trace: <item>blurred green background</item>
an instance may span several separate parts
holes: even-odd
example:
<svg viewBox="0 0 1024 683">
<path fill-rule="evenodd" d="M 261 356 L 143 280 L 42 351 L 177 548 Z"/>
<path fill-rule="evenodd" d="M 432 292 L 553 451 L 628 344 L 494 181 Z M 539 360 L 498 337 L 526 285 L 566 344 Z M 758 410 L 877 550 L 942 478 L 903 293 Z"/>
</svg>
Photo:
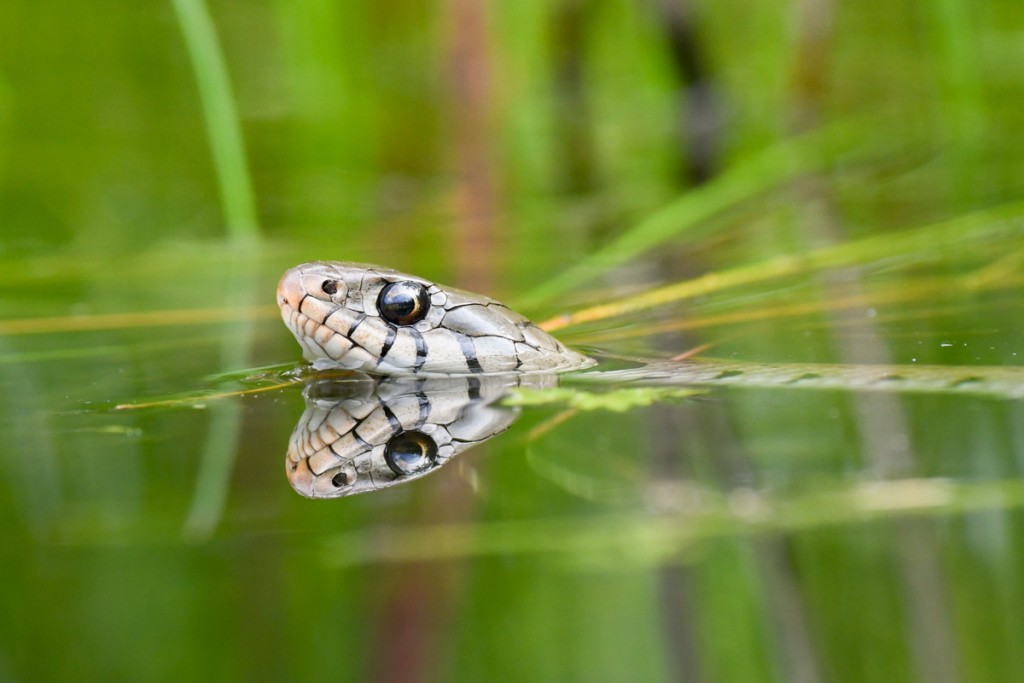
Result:
<svg viewBox="0 0 1024 683">
<path fill-rule="evenodd" d="M 313 258 L 376 262 L 500 298 L 538 319 L 638 297 L 639 305 L 563 329 L 567 342 L 660 357 L 709 344 L 711 354 L 736 360 L 1016 367 L 1022 357 L 1024 256 L 1024 4 L 1010 0 L 720 2 L 679 0 L 220 1 L 90 2 L 6 0 L 0 7 L 0 597 L 0 680 L 763 681 L 1007 681 L 1024 679 L 1022 413 L 1019 401 L 983 396 L 738 389 L 621 412 L 529 408 L 509 432 L 421 482 L 358 498 L 308 502 L 287 487 L 282 460 L 303 400 L 295 387 L 218 397 L 271 383 L 251 376 L 300 356 L 273 306 L 274 285 L 285 268 Z M 692 286 L 655 308 L 645 296 L 675 282 Z"/>
</svg>

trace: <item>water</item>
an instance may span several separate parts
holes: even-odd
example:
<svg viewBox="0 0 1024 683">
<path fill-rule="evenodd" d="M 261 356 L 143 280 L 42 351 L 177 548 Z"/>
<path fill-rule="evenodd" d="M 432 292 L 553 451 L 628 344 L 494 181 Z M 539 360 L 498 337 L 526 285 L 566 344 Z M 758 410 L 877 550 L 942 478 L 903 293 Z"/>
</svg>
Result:
<svg viewBox="0 0 1024 683">
<path fill-rule="evenodd" d="M 810 5 L 756 8 L 731 1 L 700 7 L 695 73 L 681 69 L 676 16 L 624 1 L 561 13 L 539 0 L 491 5 L 457 2 L 434 8 L 354 2 L 220 3 L 210 6 L 240 117 L 247 183 L 223 175 L 208 141 L 233 134 L 207 122 L 195 74 L 216 72 L 209 62 L 193 64 L 175 11 L 123 2 L 95 8 L 14 1 L 0 9 L 0 538 L 0 680 L 715 681 L 1003 681 L 1024 679 L 1022 421 L 1021 128 L 1018 9 L 1015 4 L 866 2 L 821 19 Z M 273 288 L 287 267 L 319 258 L 374 262 L 497 297 L 574 346 L 604 356 L 597 368 L 554 384 L 415 387 L 358 376 L 333 385 L 301 368 L 300 350 L 278 317 Z M 339 427 L 363 418 L 377 446 L 391 442 L 388 414 L 409 417 L 425 397 L 450 417 L 314 483 L 303 472 L 298 426 L 331 414 Z M 362 482 L 378 490 L 312 498 Z M 434 453 L 425 435 L 460 441 Z"/>
<path fill-rule="evenodd" d="M 692 655 L 704 666 L 864 671 L 868 651 L 912 672 L 941 656 L 966 669 L 998 656 L 1010 666 L 1019 625 L 1013 600 L 1018 566 L 1020 402 L 1012 398 L 950 392 L 961 372 L 951 367 L 947 383 L 872 392 L 832 369 L 833 385 L 796 387 L 786 379 L 725 386 L 653 385 L 649 368 L 633 384 L 569 376 L 563 386 L 487 387 L 475 409 L 462 380 L 411 389 L 400 381 L 342 377 L 340 386 L 294 371 L 299 351 L 271 305 L 254 303 L 226 322 L 78 317 L 100 328 L 78 331 L 21 330 L 4 335 L 3 411 L 8 604 L 18 626 L 6 634 L 13 669 L 42 632 L 61 642 L 62 658 L 43 665 L 40 679 L 68 675 L 67 661 L 88 661 L 88 672 L 122 671 L 155 678 L 190 671 L 265 678 L 316 677 L 290 654 L 297 647 L 344 658 L 357 677 L 391 671 L 396 641 L 408 643 L 417 670 L 475 676 L 498 663 L 523 672 L 522 652 L 547 653 L 533 664 L 571 675 L 645 672 L 657 678 Z M 414 457 L 403 485 L 387 485 L 398 464 L 379 461 L 364 466 L 376 492 L 327 500 L 297 496 L 310 483 L 290 471 L 289 439 L 311 412 L 352 411 L 361 419 L 384 403 L 397 416 L 419 405 L 418 391 L 454 415 L 471 415 L 458 437 L 481 445 Z M 161 278 L 141 279 L 132 296 L 144 301 L 170 282 L 187 283 L 159 307 L 187 318 L 220 303 L 185 258 Z M 916 334 L 889 347 L 932 363 L 948 351 L 963 360 L 963 338 L 988 362 L 1013 345 L 996 332 L 952 337 L 960 348 L 943 346 L 948 326 L 932 338 Z M 702 639 L 726 630 L 748 661 L 736 662 Z M 276 255 L 241 280 L 263 282 L 272 300 Z M 248 348 L 247 364 L 223 366 L 225 339 Z M 56 268 L 53 275 L 37 275 L 34 290 L 52 292 L 70 281 Z M 167 638 L 179 643 L 180 653 L 128 657 Z M 219 282 L 218 296 L 233 296 L 233 282 Z M 911 361 L 899 367 L 909 376 L 921 370 Z M 504 403 L 485 405 L 510 389 Z"/>
</svg>

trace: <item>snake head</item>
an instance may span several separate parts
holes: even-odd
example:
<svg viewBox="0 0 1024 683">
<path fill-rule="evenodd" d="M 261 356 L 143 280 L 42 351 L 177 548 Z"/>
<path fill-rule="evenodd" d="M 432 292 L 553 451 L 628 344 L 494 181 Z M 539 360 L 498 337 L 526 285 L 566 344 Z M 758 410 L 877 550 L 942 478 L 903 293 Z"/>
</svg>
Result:
<svg viewBox="0 0 1024 683">
<path fill-rule="evenodd" d="M 339 366 L 380 375 L 420 374 L 425 375 L 483 374 L 563 371 L 589 366 L 591 360 L 570 349 L 494 299 L 435 284 L 424 279 L 382 267 L 344 262 L 312 262 L 289 269 L 278 283 L 277 298 L 283 319 L 303 349 L 304 357 L 319 366 Z"/>
</svg>

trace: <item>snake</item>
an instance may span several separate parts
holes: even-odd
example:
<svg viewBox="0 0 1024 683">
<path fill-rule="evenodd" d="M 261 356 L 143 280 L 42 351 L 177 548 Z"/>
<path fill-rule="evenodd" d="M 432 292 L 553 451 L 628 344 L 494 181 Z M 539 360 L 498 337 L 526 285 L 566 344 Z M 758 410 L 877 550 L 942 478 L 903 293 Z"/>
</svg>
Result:
<svg viewBox="0 0 1024 683">
<path fill-rule="evenodd" d="M 554 374 L 591 368 L 598 360 L 568 347 L 508 307 L 488 297 L 444 286 L 385 267 L 338 261 L 317 261 L 290 268 L 279 281 L 277 296 L 282 318 L 315 368 L 340 367 L 382 376 L 442 376 L 545 373 Z M 572 381 L 604 384 L 693 385 L 985 395 L 1013 399 L 1024 399 L 1024 368 L 991 366 L 847 365 L 804 363 L 775 363 L 693 358 L 682 362 L 605 355 L 616 362 L 626 361 L 630 368 L 594 369 L 571 375 Z"/>
<path fill-rule="evenodd" d="M 317 261 L 290 268 L 279 281 L 277 296 L 282 318 L 315 370 L 337 369 L 352 373 L 346 380 L 314 379 L 303 391 L 307 406 L 289 441 L 286 470 L 291 486 L 302 495 L 315 498 L 346 496 L 393 486 L 432 473 L 461 452 L 506 430 L 519 413 L 495 404 L 515 386 L 552 386 L 559 373 L 590 368 L 598 361 L 568 347 L 520 315 L 492 298 L 441 285 L 385 267 L 337 261 Z M 754 363 L 724 360 L 692 359 L 683 362 L 618 357 L 610 369 L 595 369 L 572 375 L 577 383 L 703 385 L 975 394 L 1013 399 L 1024 399 L 1024 369 L 1000 367 L 862 366 L 797 363 Z"/>
<path fill-rule="evenodd" d="M 337 261 L 317 261 L 290 268 L 278 283 L 277 298 L 282 318 L 302 348 L 304 357 L 316 367 L 339 367 L 381 375 L 432 376 L 557 373 L 589 367 L 596 361 L 569 348 L 519 314 L 491 298 L 434 283 L 421 278 L 384 267 Z"/>
</svg>

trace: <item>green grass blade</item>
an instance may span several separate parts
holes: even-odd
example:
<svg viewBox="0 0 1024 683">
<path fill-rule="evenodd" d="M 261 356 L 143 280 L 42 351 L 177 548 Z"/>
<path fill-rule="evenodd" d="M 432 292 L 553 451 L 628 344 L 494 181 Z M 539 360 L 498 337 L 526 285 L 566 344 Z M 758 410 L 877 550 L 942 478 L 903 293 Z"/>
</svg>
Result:
<svg viewBox="0 0 1024 683">
<path fill-rule="evenodd" d="M 713 181 L 686 193 L 640 222 L 607 245 L 566 269 L 517 300 L 518 305 L 527 308 L 541 304 L 671 239 L 684 235 L 695 237 L 709 230 L 709 221 L 723 212 L 808 173 L 821 170 L 836 159 L 838 155 L 858 146 L 857 128 L 852 126 L 837 126 L 797 138 L 783 141 L 729 168 Z"/>
<path fill-rule="evenodd" d="M 801 254 L 790 254 L 754 263 L 709 273 L 703 276 L 653 289 L 609 303 L 588 308 L 541 323 L 544 330 L 551 331 L 584 323 L 605 320 L 726 290 L 834 268 L 854 267 L 884 261 L 890 266 L 899 258 L 918 263 L 925 255 L 932 261 L 979 240 L 994 241 L 1015 244 L 1024 232 L 1024 204 L 1017 202 L 948 221 L 907 230 L 897 234 L 876 235 Z M 974 286 L 975 278 L 966 278 L 961 281 L 949 280 L 966 288 Z M 997 284 L 986 279 L 985 286 Z"/>
<path fill-rule="evenodd" d="M 224 59 L 211 17 L 202 0 L 172 0 L 196 77 L 215 168 L 220 188 L 222 207 L 229 235 L 235 239 L 257 237 L 259 229 L 254 197 L 248 172 L 245 150 L 234 96 Z"/>
<path fill-rule="evenodd" d="M 237 109 L 225 62 L 210 15 L 202 0 L 172 0 L 195 72 L 221 195 L 222 206 L 229 236 L 234 240 L 254 239 L 259 236 L 257 212 L 249 175 Z M 207 538 L 214 530 L 225 505 L 230 477 L 239 441 L 242 413 L 237 403 L 220 403 L 215 408 L 206 441 L 195 496 L 183 530 L 187 538 Z M 237 338 L 226 337 L 222 354 L 223 368 L 239 367 L 247 362 L 253 327 L 248 322 L 246 331 Z"/>
<path fill-rule="evenodd" d="M 211 406 L 211 417 L 203 450 L 196 486 L 188 516 L 183 527 L 183 537 L 199 541 L 209 538 L 214 532 L 226 505 L 233 467 L 240 443 L 243 417 L 242 407 L 237 399 L 226 401 L 218 401 Z M 222 372 L 248 365 L 253 339 L 253 321 L 245 321 L 235 336 L 227 335 L 222 339 L 221 358 Z M 233 279 L 234 287 L 229 294 L 231 299 L 243 305 L 252 303 L 244 300 L 253 296 L 255 278 L 245 272 L 244 256 L 240 255 L 237 261 L 229 265 L 241 274 Z"/>
</svg>

